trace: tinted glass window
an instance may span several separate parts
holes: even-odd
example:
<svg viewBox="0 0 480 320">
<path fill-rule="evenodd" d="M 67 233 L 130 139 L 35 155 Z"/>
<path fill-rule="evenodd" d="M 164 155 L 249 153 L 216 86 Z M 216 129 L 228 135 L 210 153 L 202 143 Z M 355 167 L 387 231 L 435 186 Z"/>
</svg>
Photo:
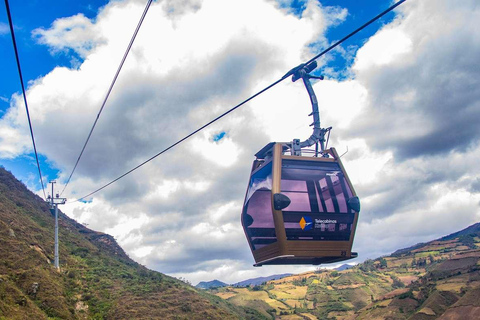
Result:
<svg viewBox="0 0 480 320">
<path fill-rule="evenodd" d="M 275 231 L 271 203 L 272 173 L 272 164 L 271 162 L 261 167 L 252 174 L 247 192 L 246 198 L 242 215 L 242 220 L 246 233 L 253 248 L 255 250 L 276 241 Z"/>
<path fill-rule="evenodd" d="M 288 240 L 349 240 L 354 216 L 353 211 L 347 207 L 347 200 L 352 196 L 352 192 L 338 163 L 332 162 L 325 162 L 290 160 L 283 160 L 282 169 L 281 192 L 290 198 L 291 204 L 282 211 Z"/>
</svg>

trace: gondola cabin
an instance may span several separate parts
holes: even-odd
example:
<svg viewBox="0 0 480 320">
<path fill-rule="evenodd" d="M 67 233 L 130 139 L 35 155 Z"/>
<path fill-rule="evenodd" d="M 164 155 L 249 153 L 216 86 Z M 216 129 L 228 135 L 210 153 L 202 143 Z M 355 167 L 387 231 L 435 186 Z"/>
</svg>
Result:
<svg viewBox="0 0 480 320">
<path fill-rule="evenodd" d="M 244 203 L 241 219 L 244 230 L 256 263 L 254 266 L 292 264 L 315 264 L 337 262 L 357 257 L 356 253 L 351 251 L 360 207 L 359 201 L 337 153 L 334 148 L 326 149 L 320 157 L 290 155 L 286 153 L 286 144 L 278 143 L 270 143 L 256 154 Z"/>
</svg>

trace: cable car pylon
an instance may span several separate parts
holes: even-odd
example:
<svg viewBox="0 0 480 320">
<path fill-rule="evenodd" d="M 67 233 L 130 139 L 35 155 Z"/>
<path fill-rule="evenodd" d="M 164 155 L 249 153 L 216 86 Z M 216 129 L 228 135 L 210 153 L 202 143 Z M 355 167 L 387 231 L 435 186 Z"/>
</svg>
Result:
<svg viewBox="0 0 480 320">
<path fill-rule="evenodd" d="M 57 181 L 53 180 L 51 182 L 50 180 L 52 191 L 52 195 L 47 197 L 47 202 L 49 202 L 51 207 L 50 210 L 52 214 L 55 218 L 55 233 L 54 256 L 54 266 L 58 271 L 60 270 L 59 257 L 59 248 L 58 225 L 58 205 L 61 204 L 65 204 L 66 200 L 66 198 L 60 198 L 58 192 L 54 198 L 54 185 Z"/>
<path fill-rule="evenodd" d="M 331 127 L 321 128 L 318 104 L 310 79 L 324 79 L 310 74 L 318 65 L 314 61 L 308 64 L 303 64 L 289 71 L 282 79 L 291 76 L 293 82 L 302 79 L 310 98 L 313 118 L 313 133 L 307 140 L 294 139 L 290 142 L 272 142 L 268 144 L 257 153 L 252 168 L 241 217 L 243 227 L 257 266 L 268 265 L 303 264 L 317 264 L 337 262 L 357 257 L 357 253 L 351 251 L 360 208 L 360 202 L 335 149 L 327 147 L 325 136 L 330 134 Z M 307 149 L 315 145 L 315 150 Z"/>
</svg>

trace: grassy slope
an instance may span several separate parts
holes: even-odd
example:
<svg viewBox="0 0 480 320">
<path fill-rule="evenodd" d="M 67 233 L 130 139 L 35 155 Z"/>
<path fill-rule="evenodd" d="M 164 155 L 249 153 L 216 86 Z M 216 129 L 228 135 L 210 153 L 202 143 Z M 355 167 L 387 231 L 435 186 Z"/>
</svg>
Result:
<svg viewBox="0 0 480 320">
<path fill-rule="evenodd" d="M 0 167 L 0 319 L 155 319 L 260 319 L 265 318 L 258 312 L 251 309 L 234 306 L 217 297 L 196 289 L 180 281 L 159 273 L 147 269 L 131 260 L 109 235 L 93 231 L 62 214 L 59 220 L 60 257 L 61 271 L 57 272 L 52 266 L 54 241 L 54 220 L 46 203 L 29 191 L 8 172 Z"/>
<path fill-rule="evenodd" d="M 480 223 L 461 231 L 437 240 L 400 250 L 388 257 L 370 260 L 351 269 L 339 272 L 323 270 L 288 277 L 250 288 L 235 288 L 231 287 L 216 289 L 214 293 L 230 302 L 240 305 L 266 303 L 261 307 L 264 312 L 275 313 L 278 319 L 410 319 L 418 320 L 429 319 L 480 319 Z"/>
</svg>

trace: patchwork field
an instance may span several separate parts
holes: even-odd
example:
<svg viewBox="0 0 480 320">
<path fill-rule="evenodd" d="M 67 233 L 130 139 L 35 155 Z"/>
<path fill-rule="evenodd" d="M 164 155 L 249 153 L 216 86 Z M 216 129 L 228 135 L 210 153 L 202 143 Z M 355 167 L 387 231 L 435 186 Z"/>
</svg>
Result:
<svg viewBox="0 0 480 320">
<path fill-rule="evenodd" d="M 236 305 L 259 308 L 264 315 L 268 315 L 273 319 L 317 319 L 340 320 L 367 319 L 437 319 L 443 314 L 446 319 L 480 319 L 480 270 L 480 225 L 476 224 L 471 232 L 464 231 L 439 240 L 415 246 L 411 249 L 402 249 L 389 256 L 367 261 L 344 271 L 327 270 L 319 268 L 315 271 L 294 275 L 271 281 L 256 286 L 240 288 L 230 287 L 215 289 L 214 294 Z M 461 313 L 468 318 L 458 318 Z"/>
</svg>

